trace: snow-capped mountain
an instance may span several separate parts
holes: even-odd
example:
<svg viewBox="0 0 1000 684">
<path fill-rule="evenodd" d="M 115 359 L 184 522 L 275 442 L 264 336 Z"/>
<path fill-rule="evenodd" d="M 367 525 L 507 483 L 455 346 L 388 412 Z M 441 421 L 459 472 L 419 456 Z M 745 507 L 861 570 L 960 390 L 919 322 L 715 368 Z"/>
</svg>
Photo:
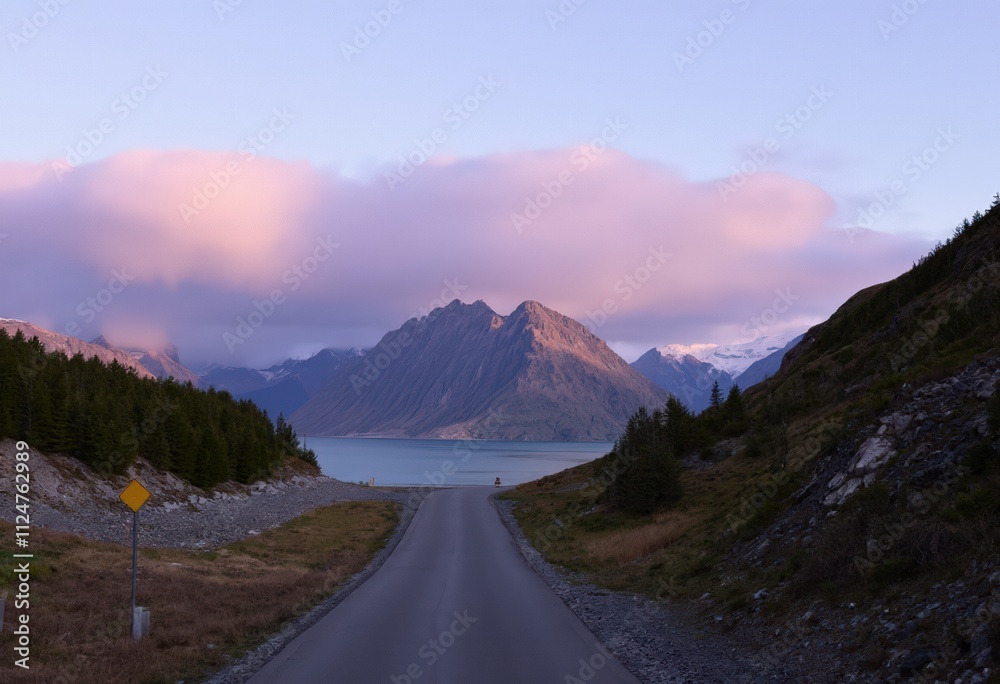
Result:
<svg viewBox="0 0 1000 684">
<path fill-rule="evenodd" d="M 142 366 L 159 379 L 165 379 L 172 376 L 179 383 L 191 382 L 194 386 L 199 386 L 201 378 L 194 372 L 181 364 L 176 345 L 168 344 L 161 350 L 151 350 L 127 347 L 120 348 L 130 355 Z M 109 349 L 115 349 L 102 334 L 89 343 Z"/>
<path fill-rule="evenodd" d="M 651 349 L 630 365 L 636 370 L 675 396 L 690 409 L 698 413 L 710 405 L 710 397 L 713 384 L 717 382 L 724 395 L 733 385 L 733 378 L 730 374 L 720 370 L 708 363 L 701 361 L 689 354 L 678 357 L 661 355 L 656 349 Z"/>
<path fill-rule="evenodd" d="M 698 344 L 688 345 L 670 344 L 656 349 L 662 357 L 681 360 L 686 356 L 690 356 L 736 378 L 755 362 L 783 349 L 789 342 L 791 338 L 782 336 L 762 336 L 751 342 L 722 345 L 710 344 Z"/>
<path fill-rule="evenodd" d="M 777 371 L 786 352 L 800 340 L 801 336 L 791 339 L 781 336 L 765 336 L 750 342 L 725 345 L 707 344 L 679 345 L 673 344 L 651 349 L 630 365 L 638 371 L 675 396 L 691 410 L 699 412 L 709 406 L 712 386 L 717 382 L 724 395 L 734 383 L 745 389 L 760 382 Z"/>
</svg>

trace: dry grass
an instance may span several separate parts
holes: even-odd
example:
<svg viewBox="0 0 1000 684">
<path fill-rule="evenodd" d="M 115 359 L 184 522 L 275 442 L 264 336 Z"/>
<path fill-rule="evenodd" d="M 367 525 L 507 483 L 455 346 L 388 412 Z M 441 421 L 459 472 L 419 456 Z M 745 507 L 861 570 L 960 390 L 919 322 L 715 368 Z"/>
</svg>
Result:
<svg viewBox="0 0 1000 684">
<path fill-rule="evenodd" d="M 666 548 L 681 538 L 693 524 L 693 520 L 686 515 L 674 513 L 659 514 L 652 523 L 633 528 L 618 530 L 603 535 L 586 543 L 587 553 L 603 561 L 612 561 L 622 564 L 631 563 L 646 557 L 655 552 Z"/>
<path fill-rule="evenodd" d="M 194 679 L 226 664 L 227 660 L 256 645 L 286 621 L 306 611 L 331 593 L 343 579 L 364 567 L 391 534 L 398 520 L 396 504 L 383 502 L 349 502 L 321 508 L 252 539 L 228 545 L 212 553 L 140 548 L 138 602 L 151 610 L 151 637 L 135 643 L 128 638 L 132 548 L 88 541 L 75 536 L 34 529 L 31 538 L 33 550 L 30 619 L 32 634 L 31 670 L 28 674 L 13 666 L 13 605 L 9 600 L 4 634 L 0 634 L 0 682 L 173 682 Z M 10 552 L 0 557 L 3 585 L 10 587 Z M 12 526 L 0 521 L 0 537 L 14 539 Z"/>
</svg>

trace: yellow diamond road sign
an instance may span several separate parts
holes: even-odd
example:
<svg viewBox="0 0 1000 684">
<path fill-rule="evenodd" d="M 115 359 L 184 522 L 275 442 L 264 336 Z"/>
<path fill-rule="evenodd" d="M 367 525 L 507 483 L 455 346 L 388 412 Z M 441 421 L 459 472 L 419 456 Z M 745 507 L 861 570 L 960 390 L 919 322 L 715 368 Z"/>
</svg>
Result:
<svg viewBox="0 0 1000 684">
<path fill-rule="evenodd" d="M 150 496 L 150 492 L 141 484 L 137 480 L 133 480 L 120 495 L 120 499 L 136 513 L 143 506 Z"/>
</svg>

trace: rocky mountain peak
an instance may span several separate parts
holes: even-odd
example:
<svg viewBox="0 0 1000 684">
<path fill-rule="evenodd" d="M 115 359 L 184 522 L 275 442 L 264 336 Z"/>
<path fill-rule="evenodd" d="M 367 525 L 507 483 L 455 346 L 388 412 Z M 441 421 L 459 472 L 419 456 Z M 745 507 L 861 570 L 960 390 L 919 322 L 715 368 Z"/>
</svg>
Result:
<svg viewBox="0 0 1000 684">
<path fill-rule="evenodd" d="M 613 440 L 630 415 L 640 406 L 657 407 L 665 395 L 580 324 L 534 301 L 523 302 L 509 316 L 499 316 L 481 300 L 468 305 L 456 300 L 420 319 L 412 319 L 399 329 L 389 333 L 362 358 L 347 366 L 318 394 L 291 418 L 302 434 L 343 435 L 373 434 L 416 437 L 478 436 L 482 438 L 558 440 Z M 498 424 L 497 413 L 508 417 Z"/>
</svg>

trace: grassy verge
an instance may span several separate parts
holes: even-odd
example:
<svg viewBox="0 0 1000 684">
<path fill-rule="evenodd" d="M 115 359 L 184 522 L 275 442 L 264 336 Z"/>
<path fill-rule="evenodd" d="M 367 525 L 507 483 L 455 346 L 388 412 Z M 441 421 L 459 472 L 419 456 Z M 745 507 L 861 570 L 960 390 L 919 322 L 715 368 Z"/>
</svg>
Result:
<svg viewBox="0 0 1000 684">
<path fill-rule="evenodd" d="M 515 514 L 529 539 L 553 563 L 584 574 L 610 589 L 639 592 L 658 597 L 698 596 L 707 591 L 737 594 L 745 589 L 720 587 L 716 569 L 730 545 L 727 539 L 734 515 L 742 507 L 752 515 L 741 517 L 744 528 L 762 525 L 780 509 L 778 505 L 792 490 L 792 479 L 780 485 L 762 506 L 751 505 L 759 482 L 766 481 L 770 468 L 763 460 L 730 459 L 709 470 L 687 470 L 680 476 L 685 495 L 676 508 L 651 516 L 631 515 L 610 511 L 595 501 L 595 489 L 586 483 L 598 480 L 606 459 L 599 460 L 519 487 L 506 496 L 519 502 Z"/>
<path fill-rule="evenodd" d="M 228 660 L 260 643 L 285 622 L 305 612 L 334 591 L 340 582 L 364 567 L 389 538 L 398 522 L 398 504 L 386 502 L 344 502 L 315 510 L 258 536 L 208 552 L 140 548 L 138 602 L 151 610 L 151 636 L 137 643 L 128 638 L 131 583 L 131 548 L 95 542 L 38 528 L 32 529 L 31 602 L 30 610 L 31 644 L 30 673 L 15 667 L 13 591 L 8 599 L 5 631 L 0 636 L 0 681 L 75 682 L 173 682 L 196 679 L 226 664 Z M 13 587 L 13 562 L 9 550 L 0 556 L 0 586 Z M 0 520 L 0 538 L 14 539 L 13 526 Z"/>
</svg>

